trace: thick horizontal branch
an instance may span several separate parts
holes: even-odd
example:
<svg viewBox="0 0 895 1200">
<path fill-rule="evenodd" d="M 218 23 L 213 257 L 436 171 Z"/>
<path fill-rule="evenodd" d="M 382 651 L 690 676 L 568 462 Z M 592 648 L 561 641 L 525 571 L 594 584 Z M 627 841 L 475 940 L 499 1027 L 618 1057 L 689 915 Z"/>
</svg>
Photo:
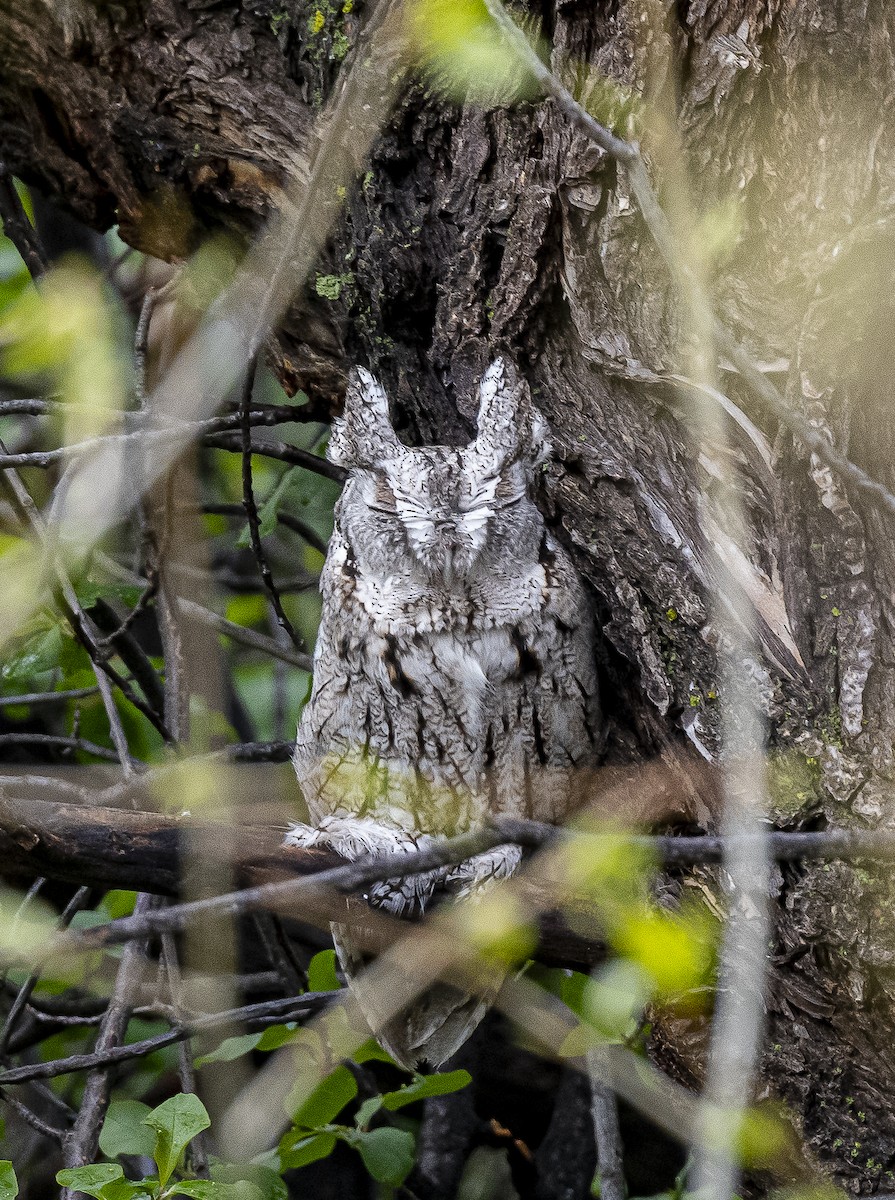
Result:
<svg viewBox="0 0 895 1200">
<path fill-rule="evenodd" d="M 113 922 L 78 939 L 99 945 L 184 927 L 195 920 L 229 916 L 259 908 L 296 911 L 318 922 L 370 913 L 362 901 L 346 897 L 384 878 L 425 871 L 466 858 L 503 842 L 514 842 L 535 849 L 563 835 L 551 826 L 505 819 L 491 828 L 436 843 L 414 854 L 367 858 L 347 863 L 327 851 L 282 846 L 282 830 L 198 822 L 160 814 L 52 802 L 31 797 L 27 800 L 0 800 L 0 852 L 7 874 L 38 875 L 100 887 L 122 887 L 171 896 L 179 895 L 185 878 L 215 863 L 228 863 L 240 891 Z M 821 832 L 772 832 L 767 835 L 769 853 L 778 861 L 852 859 L 895 861 L 895 830 L 832 830 Z M 657 861 L 669 865 L 721 862 L 724 844 L 720 837 L 634 836 L 632 845 L 652 852 Z M 549 917 L 542 925 L 540 959 L 582 966 L 602 959 L 601 944 L 570 932 L 560 918 Z M 598 842 L 605 834 L 575 834 Z"/>
</svg>

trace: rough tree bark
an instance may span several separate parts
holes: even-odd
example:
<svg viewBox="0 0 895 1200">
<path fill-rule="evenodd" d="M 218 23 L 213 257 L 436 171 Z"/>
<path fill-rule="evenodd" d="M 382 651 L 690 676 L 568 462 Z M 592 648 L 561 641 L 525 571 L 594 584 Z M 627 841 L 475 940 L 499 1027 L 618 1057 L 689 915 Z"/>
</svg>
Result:
<svg viewBox="0 0 895 1200">
<path fill-rule="evenodd" d="M 713 447 L 697 460 L 669 380 L 681 336 L 673 290 L 619 171 L 547 102 L 492 110 L 454 106 L 413 83 L 378 141 L 369 171 L 347 197 L 344 217 L 312 281 L 293 307 L 271 356 L 287 389 L 304 388 L 321 411 L 337 406 L 348 364 L 364 360 L 384 378 L 410 437 L 456 441 L 471 432 L 473 381 L 496 348 L 517 358 L 554 430 L 559 461 L 545 479 L 543 502 L 594 589 L 604 634 L 599 651 L 615 761 L 664 756 L 687 778 L 687 758 L 717 749 L 717 658 L 709 614 L 710 565 L 697 518 L 698 486 L 710 480 Z M 891 486 L 893 437 L 887 415 L 893 311 L 888 283 L 895 255 L 894 11 L 884 0 L 699 0 L 662 6 L 655 0 L 545 0 L 536 7 L 556 68 L 583 101 L 607 105 L 601 75 L 640 97 L 660 94 L 668 48 L 680 69 L 679 120 L 696 210 L 733 230 L 711 280 L 718 311 L 799 410 L 863 467 Z M 363 26 L 365 5 L 301 0 L 0 0 L 0 153 L 10 168 L 98 230 L 116 223 L 129 243 L 168 261 L 183 257 L 215 230 L 250 236 L 276 204 L 288 165 L 306 171 L 316 148 L 315 118 Z M 895 823 L 891 785 L 895 723 L 895 553 L 889 519 L 853 494 L 760 411 L 733 371 L 724 370 L 723 387 L 763 433 L 738 445 L 735 456 L 753 534 L 764 624 L 796 648 L 744 667 L 760 676 L 771 733 L 774 820 L 787 827 Z M 777 871 L 774 901 L 776 928 L 764 1085 L 789 1104 L 818 1163 L 854 1192 L 895 1191 L 894 899 L 887 877 L 843 864 Z M 659 1032 L 661 1062 L 686 1082 L 699 1078 L 700 1031 L 670 1024 Z M 715 895 L 717 878 L 708 870 L 690 882 Z"/>
</svg>

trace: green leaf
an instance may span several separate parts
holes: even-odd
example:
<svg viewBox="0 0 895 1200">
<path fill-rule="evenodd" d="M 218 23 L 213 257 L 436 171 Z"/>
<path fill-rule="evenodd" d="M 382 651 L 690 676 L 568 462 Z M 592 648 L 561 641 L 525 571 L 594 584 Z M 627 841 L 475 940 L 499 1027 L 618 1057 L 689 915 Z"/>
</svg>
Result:
<svg viewBox="0 0 895 1200">
<path fill-rule="evenodd" d="M 581 972 L 572 971 L 562 979 L 559 993 L 563 1001 L 576 1015 L 581 1016 L 585 1011 L 585 994 L 589 981 L 589 976 Z"/>
<path fill-rule="evenodd" d="M 135 904 L 137 893 L 129 890 L 114 889 L 106 893 L 101 903 L 101 907 L 111 920 L 121 917 L 132 915 Z"/>
<path fill-rule="evenodd" d="M 210 1125 L 208 1113 L 197 1095 L 190 1093 L 182 1093 L 174 1096 L 157 1107 L 145 1119 L 145 1123 L 156 1131 L 156 1140 L 153 1154 L 158 1168 L 161 1187 L 165 1186 L 170 1178 L 184 1149 L 190 1140 Z"/>
<path fill-rule="evenodd" d="M 211 1180 L 197 1179 L 193 1180 L 181 1181 L 172 1185 L 172 1189 L 168 1194 L 174 1196 L 189 1196 L 194 1197 L 198 1200 L 223 1200 L 223 1197 L 228 1196 L 232 1185 L 222 1184 Z"/>
<path fill-rule="evenodd" d="M 48 629 L 43 629 L 26 638 L 17 651 L 9 655 L 2 669 L 2 676 L 5 680 L 27 682 L 35 676 L 58 667 L 63 647 L 63 635 L 59 626 L 55 625 Z"/>
<path fill-rule="evenodd" d="M 373 1130 L 353 1133 L 350 1142 L 360 1153 L 369 1174 L 377 1181 L 395 1186 L 402 1183 L 414 1165 L 415 1151 L 415 1141 L 413 1135 L 406 1131 L 393 1128 L 380 1128 Z"/>
<path fill-rule="evenodd" d="M 226 1038 L 215 1050 L 195 1058 L 195 1064 L 197 1068 L 213 1062 L 231 1062 L 254 1049 L 261 1042 L 262 1032 L 258 1032 Z"/>
<path fill-rule="evenodd" d="M 232 1184 L 246 1182 L 253 1186 L 264 1200 L 288 1200 L 288 1189 L 279 1172 L 280 1162 L 276 1151 L 269 1151 L 270 1156 L 277 1166 L 276 1170 L 269 1166 L 262 1165 L 256 1161 L 237 1164 L 213 1163 L 211 1167 L 211 1176 L 215 1181 Z"/>
<path fill-rule="evenodd" d="M 195 1179 L 175 1183 L 168 1194 L 172 1196 L 186 1196 L 193 1197 L 197 1200 L 263 1200 L 263 1192 L 254 1183 L 244 1180 L 229 1182 L 214 1180 Z"/>
<path fill-rule="evenodd" d="M 139 1101 L 126 1099 L 113 1101 L 109 1106 L 99 1139 L 99 1147 L 107 1158 L 114 1158 L 121 1154 L 143 1155 L 148 1157 L 153 1154 L 155 1139 L 151 1130 L 146 1127 L 145 1119 L 151 1110 L 149 1106 Z"/>
<path fill-rule="evenodd" d="M 295 1125 L 300 1128 L 313 1129 L 329 1124 L 340 1113 L 344 1106 L 356 1097 L 358 1090 L 357 1083 L 351 1071 L 346 1066 L 337 1066 L 314 1090 L 295 1112 L 293 1118 Z"/>
<path fill-rule="evenodd" d="M 141 587 L 108 582 L 100 582 L 86 578 L 78 581 L 74 584 L 75 593 L 82 607 L 87 610 L 93 607 L 100 598 L 110 599 L 114 597 L 119 599 L 126 605 L 132 608 L 139 602 L 142 592 Z"/>
<path fill-rule="evenodd" d="M 352 1060 L 360 1065 L 370 1061 L 380 1061 L 396 1065 L 392 1057 L 380 1045 L 374 1038 L 370 1038 L 352 1054 Z"/>
<path fill-rule="evenodd" d="M 297 1032 L 295 1025 L 290 1023 L 270 1026 L 261 1035 L 257 1048 L 262 1051 L 268 1051 L 279 1048 L 284 1045 L 288 1044 L 296 1038 Z"/>
<path fill-rule="evenodd" d="M 62 1186 L 81 1191 L 98 1200 L 111 1200 L 112 1196 L 124 1196 L 129 1193 L 122 1189 L 127 1187 L 129 1182 L 125 1180 L 122 1168 L 117 1164 L 93 1164 L 59 1171 L 55 1180 Z M 129 1184 L 132 1190 L 129 1194 L 135 1196 L 145 1191 L 142 1184 Z"/>
<path fill-rule="evenodd" d="M 359 1108 L 355 1118 L 355 1124 L 360 1129 L 366 1129 L 374 1115 L 381 1109 L 383 1102 L 383 1097 L 379 1095 L 368 1098 L 362 1103 Z"/>
<path fill-rule="evenodd" d="M 282 1169 L 296 1169 L 328 1156 L 332 1151 L 336 1142 L 336 1135 L 329 1133 L 323 1133 L 308 1135 L 294 1129 L 287 1132 L 280 1143 L 280 1156 Z"/>
<path fill-rule="evenodd" d="M 334 949 L 328 949 L 317 952 L 312 958 L 308 966 L 307 974 L 309 992 L 322 992 L 336 990 L 341 986 L 336 973 L 336 955 Z"/>
<path fill-rule="evenodd" d="M 11 1161 L 3 1160 L 0 1163 L 0 1200 L 15 1200 L 19 1190 L 16 1174 Z"/>
<path fill-rule="evenodd" d="M 471 1081 L 471 1075 L 465 1069 L 451 1072 L 437 1073 L 417 1077 L 409 1084 L 399 1090 L 383 1094 L 382 1105 L 390 1111 L 395 1111 L 411 1103 L 430 1097 L 453 1093 L 467 1086 Z"/>
</svg>

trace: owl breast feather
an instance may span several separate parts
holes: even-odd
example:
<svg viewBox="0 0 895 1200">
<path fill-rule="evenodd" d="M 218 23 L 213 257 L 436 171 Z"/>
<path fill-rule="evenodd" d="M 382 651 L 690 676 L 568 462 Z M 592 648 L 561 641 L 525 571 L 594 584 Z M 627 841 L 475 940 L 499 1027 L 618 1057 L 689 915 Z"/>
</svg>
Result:
<svg viewBox="0 0 895 1200">
<path fill-rule="evenodd" d="M 570 608 L 567 590 L 537 562 L 513 578 L 482 580 L 462 590 L 435 593 L 416 580 L 345 574 L 352 552 L 337 533 L 327 565 L 323 619 L 316 657 L 314 693 L 299 732 L 295 763 L 314 819 L 333 813 L 360 815 L 433 833 L 452 833 L 481 823 L 498 812 L 553 819 L 567 807 L 568 775 L 595 746 L 596 687 L 590 662 L 591 627 L 583 597 L 572 627 L 554 610 Z"/>
</svg>

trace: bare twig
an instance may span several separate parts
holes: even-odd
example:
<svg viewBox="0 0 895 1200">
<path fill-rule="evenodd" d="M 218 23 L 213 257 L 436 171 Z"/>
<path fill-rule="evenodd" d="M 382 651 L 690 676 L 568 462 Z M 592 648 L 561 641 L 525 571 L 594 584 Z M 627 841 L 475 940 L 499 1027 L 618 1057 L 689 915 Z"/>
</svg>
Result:
<svg viewBox="0 0 895 1200">
<path fill-rule="evenodd" d="M 0 1072 L 0 1087 L 89 1070 L 105 1074 L 109 1068 L 120 1063 L 143 1057 L 165 1047 L 216 1029 L 241 1025 L 260 1030 L 274 1024 L 302 1020 L 322 1009 L 341 993 L 309 993 L 194 1017 L 164 1033 L 124 1045 L 116 1044 L 87 1053 L 47 1062 L 24 1065 Z"/>
<path fill-rule="evenodd" d="M 264 587 L 267 592 L 279 626 L 286 635 L 297 653 L 301 655 L 307 655 L 307 647 L 297 633 L 285 612 L 261 541 L 259 516 L 254 493 L 252 474 L 251 428 L 248 420 L 255 377 L 257 360 L 253 360 L 247 369 L 243 390 L 241 439 L 242 457 L 242 477 L 243 499 L 249 530 L 252 549 L 256 559 Z"/>
<path fill-rule="evenodd" d="M 24 398 L 12 400 L 0 401 L 0 416 L 13 416 L 17 415 L 28 416 L 40 416 L 45 415 L 52 410 L 52 403 L 44 399 L 37 399 Z"/>
<path fill-rule="evenodd" d="M 0 734 L 0 747 L 11 747 L 16 748 L 31 745 L 57 749 L 70 753 L 77 750 L 114 763 L 119 763 L 121 759 L 117 750 L 112 750 L 80 737 L 23 732 Z"/>
<path fill-rule="evenodd" d="M 270 441 L 252 441 L 250 445 L 251 453 L 276 459 L 299 466 L 340 483 L 344 482 L 347 473 L 344 469 L 310 452 L 287 443 Z M 216 434 L 204 436 L 204 444 L 209 447 L 243 453 L 243 440 L 239 434 Z M 0 458 L 0 468 L 4 464 Z"/>
<path fill-rule="evenodd" d="M 95 1161 L 100 1132 L 109 1102 L 111 1085 L 108 1072 L 99 1065 L 93 1065 L 89 1071 L 79 1112 L 74 1126 L 65 1139 L 63 1151 L 65 1167 L 76 1167 Z M 134 940 L 125 947 L 118 970 L 114 992 L 102 1020 L 93 1055 L 106 1055 L 120 1048 L 125 1036 L 140 974 L 140 966 L 145 953 L 145 945 Z M 157 902 L 154 897 L 142 895 L 137 898 L 136 911 L 138 915 L 147 915 Z M 65 1189 L 63 1194 L 69 1196 L 75 1194 L 69 1189 Z"/>
<path fill-rule="evenodd" d="M 597 1152 L 601 1200 L 625 1200 L 625 1184 L 623 1166 L 623 1145 L 619 1126 L 618 1107 L 615 1093 L 606 1081 L 607 1067 L 606 1057 L 601 1049 L 591 1049 L 586 1056 L 591 1095 L 591 1109 Z"/>
<path fill-rule="evenodd" d="M 9 696 L 0 696 L 0 707 L 23 706 L 49 706 L 74 700 L 83 699 L 97 694 L 99 689 L 95 686 L 61 691 L 30 693 Z"/>
<path fill-rule="evenodd" d="M 125 680 L 107 662 L 104 668 L 131 704 L 135 707 L 154 725 L 165 741 L 171 742 L 171 735 L 164 722 L 164 693 L 162 684 L 146 653 L 128 628 L 124 628 L 113 608 L 100 596 L 91 607 L 90 616 L 97 627 L 113 645 L 115 651 L 145 695 L 146 701 L 141 700 Z"/>
<path fill-rule="evenodd" d="M 182 982 L 175 938 L 168 932 L 161 937 L 162 958 L 167 979 L 171 1004 L 176 1020 L 176 1027 L 184 1028 L 184 1017 L 182 1003 Z M 196 1093 L 196 1078 L 190 1037 L 188 1033 L 178 1045 L 179 1073 L 182 1093 Z M 190 1142 L 189 1154 L 195 1174 L 202 1178 L 208 1178 L 208 1154 L 206 1137 L 201 1133 Z"/>
<path fill-rule="evenodd" d="M 2 1093 L 2 1100 L 7 1104 L 30 1126 L 43 1136 L 62 1146 L 66 1135 L 65 1129 L 51 1124 L 39 1116 L 16 1096 L 5 1089 Z"/>
<path fill-rule="evenodd" d="M 20 512 L 33 530 L 44 549 L 44 553 L 58 582 L 58 600 L 76 637 L 82 644 L 90 659 L 107 715 L 113 739 L 118 747 L 123 765 L 130 763 L 126 740 L 110 689 L 101 677 L 103 673 L 119 686 L 130 701 L 146 712 L 146 707 L 139 704 L 127 684 L 107 661 L 98 644 L 90 623 L 78 599 L 73 586 L 55 551 L 55 546 L 43 516 L 35 504 L 28 490 L 15 470 L 9 468 L 3 476 Z M 1 439 L 0 450 L 6 450 Z"/>
<path fill-rule="evenodd" d="M 32 973 L 25 981 L 18 991 L 7 1015 L 0 1033 L 0 1055 L 4 1055 L 7 1049 L 10 1037 L 20 1016 L 24 1010 L 40 977 L 38 973 Z M 68 928 L 76 913 L 82 909 L 90 894 L 90 887 L 79 887 L 63 910 L 57 923 L 57 930 L 64 930 Z"/>
<path fill-rule="evenodd" d="M 324 556 L 327 552 L 327 542 L 322 538 L 308 525 L 299 518 L 290 513 L 278 510 L 277 517 L 278 523 L 295 532 Z M 235 517 L 245 519 L 245 509 L 243 505 L 234 504 L 215 503 L 203 505 L 203 511 L 210 514 Z"/>
<path fill-rule="evenodd" d="M 185 616 L 203 623 L 234 641 L 309 672 L 312 668 L 312 661 L 309 655 L 280 646 L 273 638 L 236 624 L 189 600 L 180 599 L 178 605 Z"/>
<path fill-rule="evenodd" d="M 16 190 L 12 174 L 4 163 L 0 161 L 0 216 L 5 234 L 15 246 L 23 260 L 32 278 L 36 281 L 44 275 L 47 269 L 47 256 L 38 233 L 29 220 Z"/>
</svg>

